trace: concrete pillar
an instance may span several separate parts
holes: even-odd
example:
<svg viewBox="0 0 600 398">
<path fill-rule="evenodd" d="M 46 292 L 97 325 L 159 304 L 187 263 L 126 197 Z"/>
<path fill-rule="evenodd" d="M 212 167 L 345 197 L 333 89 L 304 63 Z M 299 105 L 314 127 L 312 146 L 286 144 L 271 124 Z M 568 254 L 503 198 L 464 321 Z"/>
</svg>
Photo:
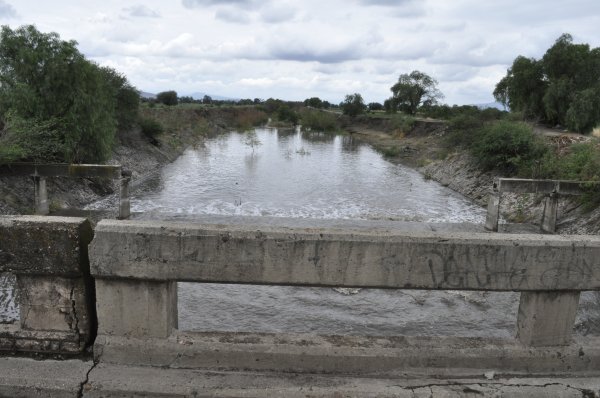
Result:
<svg viewBox="0 0 600 398">
<path fill-rule="evenodd" d="M 544 202 L 544 208 L 540 228 L 542 232 L 547 233 L 554 233 L 556 230 L 557 213 L 558 203 L 558 194 L 553 193 L 545 197 Z"/>
<path fill-rule="evenodd" d="M 46 276 L 17 275 L 18 299 L 20 307 L 20 322 L 22 330 L 39 331 L 58 331 L 75 333 L 83 337 L 84 342 L 88 340 L 91 321 L 86 298 L 86 289 L 84 280 L 80 278 L 69 278 Z"/>
<path fill-rule="evenodd" d="M 47 191 L 46 184 L 46 177 L 35 176 L 33 177 L 34 183 L 35 207 L 35 214 L 40 215 L 49 215 L 49 208 Z"/>
<path fill-rule="evenodd" d="M 569 292 L 559 291 L 557 292 L 521 292 L 517 323 L 517 339 L 523 344 L 529 346 L 553 346 L 568 345 L 571 340 L 571 336 L 578 307 L 580 292 Z"/>
<path fill-rule="evenodd" d="M 130 177 L 123 177 L 120 181 L 120 189 L 119 194 L 120 192 L 119 205 L 119 212 L 118 219 L 128 219 L 130 216 L 130 206 L 129 189 Z"/>
<path fill-rule="evenodd" d="M 500 205 L 500 193 L 496 191 L 491 191 L 488 198 L 488 206 L 486 218 L 485 229 L 491 231 L 497 232 L 498 230 L 499 217 Z"/>
<path fill-rule="evenodd" d="M 96 290 L 98 325 L 98 335 L 112 335 L 142 338 L 146 337 L 167 338 L 177 326 L 178 317 L 177 310 L 177 283 L 170 281 L 147 281 L 122 279 L 116 280 L 96 279 Z"/>
</svg>

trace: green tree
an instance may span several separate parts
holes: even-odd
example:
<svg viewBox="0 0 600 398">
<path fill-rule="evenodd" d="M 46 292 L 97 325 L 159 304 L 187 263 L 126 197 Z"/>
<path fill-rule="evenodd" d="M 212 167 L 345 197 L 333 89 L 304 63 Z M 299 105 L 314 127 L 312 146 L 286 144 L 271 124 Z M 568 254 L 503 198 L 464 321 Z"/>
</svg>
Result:
<svg viewBox="0 0 600 398">
<path fill-rule="evenodd" d="M 365 112 L 366 106 L 362 97 L 360 93 L 355 93 L 351 94 L 345 96 L 345 100 L 340 104 L 343 113 L 350 116 L 356 116 Z"/>
<path fill-rule="evenodd" d="M 506 76 L 497 84 L 493 94 L 498 101 L 508 106 L 511 110 L 523 112 L 526 117 L 538 117 L 544 113 L 543 99 L 547 84 L 543 78 L 544 75 L 542 63 L 531 58 L 519 56 L 514 61 Z"/>
<path fill-rule="evenodd" d="M 323 108 L 323 102 L 320 98 L 316 97 L 310 97 L 312 98 L 305 99 L 304 104 L 306 106 L 321 109 L 319 108 Z"/>
<path fill-rule="evenodd" d="M 112 148 L 117 127 L 131 125 L 137 113 L 138 95 L 122 76 L 108 68 L 102 68 L 87 60 L 77 49 L 75 41 L 62 41 L 56 33 L 44 34 L 31 25 L 12 30 L 9 26 L 3 26 L 0 33 L 0 118 L 5 128 L 0 134 L 0 146 L 11 149 L 10 153 L 19 153 L 19 160 L 45 160 L 73 162 L 98 162 L 107 158 Z"/>
<path fill-rule="evenodd" d="M 166 91 L 158 93 L 156 96 L 157 103 L 158 102 L 168 106 L 173 106 L 178 104 L 178 96 L 176 91 L 170 90 L 171 91 Z"/>
<path fill-rule="evenodd" d="M 392 95 L 392 110 L 400 110 L 410 114 L 415 114 L 419 106 L 424 105 L 433 105 L 444 97 L 442 93 L 437 87 L 438 83 L 437 80 L 422 72 L 416 70 L 408 74 L 400 74 L 398 82 L 391 87 Z"/>
<path fill-rule="evenodd" d="M 562 34 L 546 52 L 541 60 L 519 56 L 514 61 L 506 76 L 495 86 L 494 95 L 497 100 L 509 106 L 512 111 L 523 112 L 525 117 L 554 125 L 562 125 L 579 132 L 588 132 L 600 123 L 600 105 L 597 99 L 600 95 L 600 48 L 590 49 L 588 44 L 574 44 L 572 36 L 568 34 Z"/>
</svg>

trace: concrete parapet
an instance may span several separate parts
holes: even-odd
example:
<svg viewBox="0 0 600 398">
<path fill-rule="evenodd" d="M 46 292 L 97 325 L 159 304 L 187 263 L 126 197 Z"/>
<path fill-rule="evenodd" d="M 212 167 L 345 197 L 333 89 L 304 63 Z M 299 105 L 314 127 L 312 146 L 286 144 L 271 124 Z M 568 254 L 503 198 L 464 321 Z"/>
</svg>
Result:
<svg viewBox="0 0 600 398">
<path fill-rule="evenodd" d="M 73 218 L 26 216 L 1 216 L 0 221 L 0 272 L 13 272 L 17 279 L 17 297 L 20 309 L 20 319 L 19 326 L 4 325 L 0 326 L 0 351 L 59 353 L 77 353 L 83 351 L 95 333 L 96 316 L 93 303 L 94 287 L 89 271 L 89 264 L 87 246 L 91 240 L 93 233 L 89 222 L 85 219 Z"/>
<path fill-rule="evenodd" d="M 91 271 L 96 278 L 100 337 L 167 338 L 176 327 L 176 281 L 314 286 L 337 286 L 378 288 L 507 291 L 525 292 L 520 305 L 517 331 L 520 343 L 531 347 L 569 345 L 580 290 L 600 290 L 600 236 L 562 236 L 396 230 L 328 228 L 322 224 L 317 228 L 294 228 L 279 226 L 189 224 L 102 220 L 97 226 L 95 238 L 90 246 Z"/>
<path fill-rule="evenodd" d="M 98 278 L 119 278 L 143 280 L 324 286 L 418 289 L 507 291 L 600 290 L 600 236 L 553 236 L 510 234 L 391 231 L 348 231 L 330 228 L 297 228 L 265 227 L 258 230 L 250 226 L 189 224 L 103 220 L 96 227 L 96 235 L 90 247 L 91 272 Z"/>
</svg>

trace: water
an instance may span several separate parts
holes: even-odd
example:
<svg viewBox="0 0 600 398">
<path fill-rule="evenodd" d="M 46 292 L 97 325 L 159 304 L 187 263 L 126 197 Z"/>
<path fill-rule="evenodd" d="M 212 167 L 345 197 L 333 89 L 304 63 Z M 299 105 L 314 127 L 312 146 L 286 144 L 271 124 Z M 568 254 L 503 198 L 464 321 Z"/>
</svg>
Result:
<svg viewBox="0 0 600 398">
<path fill-rule="evenodd" d="M 454 192 L 424 178 L 413 170 L 387 162 L 369 146 L 355 142 L 351 137 L 293 130 L 283 131 L 258 129 L 256 135 L 261 144 L 253 148 L 246 144 L 248 134 L 231 133 L 209 140 L 201 147 L 188 150 L 175 162 L 164 169 L 157 189 L 132 199 L 132 211 L 145 213 L 144 218 L 172 218 L 179 214 L 185 216 L 206 214 L 316 218 L 327 219 L 351 219 L 474 222 L 483 222 L 485 215 L 482 209 Z"/>
<path fill-rule="evenodd" d="M 207 214 L 332 219 L 353 219 L 432 222 L 484 222 L 485 211 L 463 197 L 433 181 L 428 181 L 415 171 L 389 162 L 367 145 L 357 142 L 350 137 L 292 130 L 258 129 L 255 134 L 261 145 L 249 146 L 249 135 L 235 132 L 209 139 L 199 147 L 187 150 L 179 159 L 167 166 L 132 197 L 132 209 L 140 219 L 193 220 Z M 179 283 L 179 329 L 210 331 L 301 332 L 326 334 L 381 335 L 441 335 L 495 337 L 512 337 L 514 333 L 519 295 L 512 293 L 413 291 L 366 289 L 355 291 L 314 288 Z M 600 331 L 600 303 L 596 295 L 587 292 L 582 297 L 576 329 L 581 335 Z M 114 207 L 107 201 L 100 201 L 90 208 Z"/>
</svg>

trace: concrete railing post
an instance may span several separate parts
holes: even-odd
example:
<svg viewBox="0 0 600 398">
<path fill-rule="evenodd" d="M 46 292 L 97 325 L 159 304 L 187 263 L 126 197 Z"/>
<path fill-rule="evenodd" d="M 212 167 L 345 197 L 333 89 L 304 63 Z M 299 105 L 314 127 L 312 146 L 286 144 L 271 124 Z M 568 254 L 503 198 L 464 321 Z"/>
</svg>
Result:
<svg viewBox="0 0 600 398">
<path fill-rule="evenodd" d="M 553 346 L 568 345 L 571 340 L 571 336 L 577 312 L 580 294 L 579 292 L 559 292 L 522 292 L 520 300 L 517 322 L 517 339 L 523 344 L 529 346 Z"/>
<path fill-rule="evenodd" d="M 499 219 L 500 203 L 500 192 L 496 191 L 491 191 L 488 198 L 488 205 L 486 218 L 485 229 L 491 231 L 497 232 L 498 230 Z"/>
<path fill-rule="evenodd" d="M 6 331 L 0 326 L 0 351 L 13 351 L 50 353 L 78 353 L 84 350 L 92 337 L 95 329 L 96 319 L 93 302 L 93 283 L 90 276 L 87 247 L 91 240 L 93 232 L 89 221 L 79 218 L 24 216 L 0 216 L 0 272 L 11 272 L 17 276 L 17 298 L 20 308 L 20 321 L 18 325 L 10 325 Z"/>
<path fill-rule="evenodd" d="M 35 214 L 40 215 L 49 215 L 49 208 L 47 191 L 46 182 L 46 177 L 34 176 L 33 178 L 34 182 L 35 210 Z"/>
<path fill-rule="evenodd" d="M 554 233 L 556 230 L 557 213 L 558 205 L 558 194 L 553 193 L 546 196 L 544 200 L 544 206 L 540 228 L 542 232 L 549 233 Z"/>
<path fill-rule="evenodd" d="M 129 189 L 129 185 L 131 178 L 128 176 L 123 176 L 120 181 L 119 200 L 119 212 L 118 219 L 128 219 L 130 216 L 130 206 Z"/>
<path fill-rule="evenodd" d="M 125 279 L 100 279 L 96 278 L 96 289 L 98 324 L 98 335 L 105 335 L 143 338 L 148 337 L 167 338 L 177 326 L 178 315 L 177 310 L 177 283 L 170 281 L 148 281 Z"/>
</svg>

